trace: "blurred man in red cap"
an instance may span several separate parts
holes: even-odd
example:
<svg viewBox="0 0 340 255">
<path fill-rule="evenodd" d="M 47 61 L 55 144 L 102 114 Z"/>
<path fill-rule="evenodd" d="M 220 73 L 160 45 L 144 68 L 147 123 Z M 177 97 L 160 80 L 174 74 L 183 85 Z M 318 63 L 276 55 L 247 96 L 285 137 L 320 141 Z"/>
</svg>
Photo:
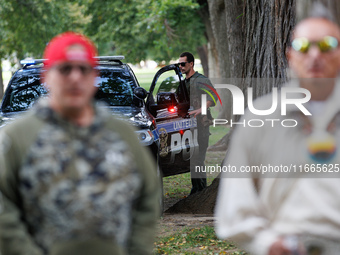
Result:
<svg viewBox="0 0 340 255">
<path fill-rule="evenodd" d="M 102 108 L 98 108 L 92 101 L 96 89 L 94 85 L 97 74 L 96 67 L 96 48 L 84 35 L 68 32 L 55 37 L 48 45 L 44 54 L 44 66 L 43 79 L 49 91 L 49 98 L 41 101 L 25 116 L 1 130 L 0 137 L 0 196 L 0 247 L 2 255 L 13 254 L 73 254 L 101 254 L 151 254 L 153 245 L 153 239 L 158 212 L 159 188 L 153 161 L 147 150 L 141 147 L 133 129 L 127 124 L 114 118 Z"/>
</svg>

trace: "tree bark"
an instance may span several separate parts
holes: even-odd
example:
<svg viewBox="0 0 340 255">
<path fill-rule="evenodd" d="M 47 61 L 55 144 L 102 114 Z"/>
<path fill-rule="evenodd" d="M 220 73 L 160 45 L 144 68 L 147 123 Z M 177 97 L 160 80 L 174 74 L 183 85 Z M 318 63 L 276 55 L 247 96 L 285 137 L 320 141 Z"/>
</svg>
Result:
<svg viewBox="0 0 340 255">
<path fill-rule="evenodd" d="M 0 57 L 0 100 L 3 98 L 4 90 L 3 76 L 2 67 L 2 60 Z"/>
<path fill-rule="evenodd" d="M 205 73 L 206 76 L 212 78 L 220 77 L 219 65 L 218 60 L 218 53 L 215 36 L 214 36 L 210 19 L 208 4 L 207 0 L 198 0 L 198 2 L 200 6 L 198 13 L 200 16 L 204 24 L 205 28 L 205 35 L 207 39 L 208 43 L 207 47 L 208 67 L 208 73 Z"/>
<path fill-rule="evenodd" d="M 204 45 L 199 47 L 198 46 L 197 51 L 201 61 L 202 69 L 203 67 L 203 72 L 205 76 L 209 77 L 209 73 L 208 56 L 208 49 L 207 45 Z"/>
<path fill-rule="evenodd" d="M 247 87 L 253 87 L 253 98 L 261 96 L 271 91 L 273 87 L 278 87 L 287 80 L 287 70 L 288 65 L 286 57 L 286 49 L 290 42 L 291 31 L 295 24 L 295 0 L 246 0 L 244 6 L 243 29 L 245 36 L 243 61 L 242 62 L 242 78 L 244 78 L 243 89 L 245 93 Z M 252 78 L 263 78 L 255 80 Z"/>
<path fill-rule="evenodd" d="M 244 43 L 245 39 L 242 27 L 242 23 L 244 14 L 244 0 L 225 0 L 226 12 L 226 21 L 225 19 L 226 24 L 227 40 L 229 45 L 228 49 L 229 55 L 229 74 L 224 78 L 242 78 L 242 64 L 244 53 Z"/>
<path fill-rule="evenodd" d="M 221 56 L 225 58 L 225 63 L 227 63 L 225 76 L 222 76 L 221 83 L 228 83 L 237 84 L 232 80 L 237 80 L 242 77 L 242 65 L 244 45 L 244 37 L 242 29 L 243 4 L 243 0 L 224 0 L 225 10 L 225 29 L 227 37 L 223 41 L 228 42 L 226 54 Z M 221 89 L 218 92 L 222 99 L 223 103 L 223 107 L 219 112 L 218 119 L 231 119 L 232 117 L 231 111 L 233 102 L 232 97 L 230 91 Z M 227 81 L 226 78 L 230 78 Z"/>
<path fill-rule="evenodd" d="M 211 26 L 218 52 L 218 56 L 219 68 L 222 82 L 229 78 L 238 78 L 243 81 L 238 85 L 246 92 L 247 86 L 252 86 L 254 90 L 254 98 L 270 92 L 273 87 L 278 87 L 287 80 L 287 74 L 286 70 L 288 65 L 285 54 L 289 42 L 292 29 L 295 24 L 295 0 L 209 0 L 209 11 Z M 211 186 L 199 193 L 189 197 L 170 208 L 168 212 L 187 213 L 212 213 L 216 197 L 219 180 L 217 177 Z M 223 104 L 225 108 L 225 116 L 231 116 L 231 99 L 225 101 L 228 95 L 224 95 Z M 210 149 L 214 151 L 217 147 L 227 149 L 230 136 L 230 133 L 223 138 L 218 145 Z M 253 82 L 254 78 L 262 78 L 257 82 Z"/>
<path fill-rule="evenodd" d="M 210 0 L 208 2 L 209 10 L 209 14 L 211 26 L 212 33 L 215 40 L 216 47 L 217 51 L 217 57 L 219 68 L 219 77 L 228 77 L 230 65 L 229 67 L 228 63 L 229 57 L 226 26 L 226 14 L 224 0 Z M 213 78 L 218 78 L 217 76 Z"/>
</svg>

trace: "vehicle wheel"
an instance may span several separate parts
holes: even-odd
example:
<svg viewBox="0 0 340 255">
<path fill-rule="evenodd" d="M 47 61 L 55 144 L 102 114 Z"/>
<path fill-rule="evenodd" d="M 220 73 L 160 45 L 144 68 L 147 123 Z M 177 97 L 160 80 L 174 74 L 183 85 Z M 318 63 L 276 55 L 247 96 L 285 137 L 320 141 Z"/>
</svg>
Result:
<svg viewBox="0 0 340 255">
<path fill-rule="evenodd" d="M 163 183 L 163 175 L 161 169 L 159 165 L 159 161 L 157 158 L 157 174 L 160 184 L 160 186 L 161 194 L 159 202 L 160 208 L 160 216 L 162 216 L 164 211 L 164 200 Z"/>
</svg>

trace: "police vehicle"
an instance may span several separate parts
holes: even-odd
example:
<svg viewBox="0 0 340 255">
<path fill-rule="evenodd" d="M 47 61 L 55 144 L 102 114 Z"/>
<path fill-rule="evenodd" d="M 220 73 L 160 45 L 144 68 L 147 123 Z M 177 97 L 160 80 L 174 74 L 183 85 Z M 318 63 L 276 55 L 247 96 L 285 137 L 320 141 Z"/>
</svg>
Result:
<svg viewBox="0 0 340 255">
<path fill-rule="evenodd" d="M 188 172 L 190 167 L 190 158 L 198 151 L 196 119 L 189 115 L 190 100 L 179 68 L 176 64 L 164 67 L 157 72 L 148 91 L 139 86 L 138 82 L 131 68 L 123 62 L 124 56 L 104 56 L 98 58 L 98 67 L 99 73 L 95 85 L 99 88 L 94 98 L 99 102 L 104 102 L 103 107 L 107 108 L 114 114 L 127 120 L 138 129 L 137 135 L 141 144 L 150 148 L 161 170 L 160 174 L 164 177 Z M 48 96 L 48 92 L 40 80 L 40 75 L 43 70 L 43 59 L 21 61 L 23 67 L 15 73 L 9 82 L 0 107 L 0 128 L 33 106 L 37 99 Z"/>
</svg>

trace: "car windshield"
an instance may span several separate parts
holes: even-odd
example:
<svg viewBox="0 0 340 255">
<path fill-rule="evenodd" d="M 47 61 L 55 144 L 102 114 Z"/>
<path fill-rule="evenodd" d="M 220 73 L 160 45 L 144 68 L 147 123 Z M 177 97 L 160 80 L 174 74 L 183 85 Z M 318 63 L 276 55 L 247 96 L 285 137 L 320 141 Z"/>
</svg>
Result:
<svg viewBox="0 0 340 255">
<path fill-rule="evenodd" d="M 44 97 L 48 95 L 48 92 L 40 80 L 40 73 L 41 69 L 31 69 L 22 69 L 15 74 L 10 83 L 10 89 L 3 99 L 2 110 L 4 112 L 15 112 L 24 111 L 32 107 L 32 106 L 38 98 Z M 97 77 L 95 86 L 97 86 L 98 90 L 95 96 L 96 100 L 105 102 L 108 106 L 130 106 L 133 101 L 133 91 L 136 86 L 135 82 L 129 72 L 122 68 L 100 68 L 100 76 Z"/>
<path fill-rule="evenodd" d="M 96 84 L 98 90 L 95 97 L 98 101 L 102 101 L 111 106 L 128 106 L 132 104 L 133 100 L 133 91 L 136 85 L 130 73 L 127 71 L 120 68 L 115 69 L 109 68 L 111 69 L 104 69 L 100 68 L 100 75 L 101 76 L 97 77 Z"/>
</svg>

